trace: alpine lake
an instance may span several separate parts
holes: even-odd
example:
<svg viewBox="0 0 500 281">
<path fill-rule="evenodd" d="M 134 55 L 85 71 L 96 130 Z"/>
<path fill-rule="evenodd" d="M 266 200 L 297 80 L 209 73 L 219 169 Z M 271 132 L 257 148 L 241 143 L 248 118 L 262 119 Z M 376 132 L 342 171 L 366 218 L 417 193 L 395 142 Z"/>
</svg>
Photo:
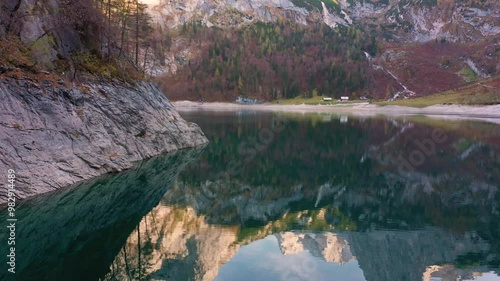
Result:
<svg viewBox="0 0 500 281">
<path fill-rule="evenodd" d="M 280 280 L 412 281 L 500 280 L 500 125 L 481 121 L 453 120 L 415 116 L 395 117 L 342 115 L 321 113 L 278 113 L 248 110 L 219 112 L 198 110 L 180 112 L 185 119 L 198 124 L 211 141 L 205 147 L 159 156 L 141 163 L 131 170 L 103 176 L 80 184 L 22 202 L 16 212 L 18 219 L 15 281 L 165 280 L 185 281 Z M 6 265 L 4 261 L 0 280 L 8 280 Z M 2 231 L 0 241 L 6 241 L 6 232 Z M 1 217 L 6 217 L 6 210 L 0 210 Z"/>
</svg>

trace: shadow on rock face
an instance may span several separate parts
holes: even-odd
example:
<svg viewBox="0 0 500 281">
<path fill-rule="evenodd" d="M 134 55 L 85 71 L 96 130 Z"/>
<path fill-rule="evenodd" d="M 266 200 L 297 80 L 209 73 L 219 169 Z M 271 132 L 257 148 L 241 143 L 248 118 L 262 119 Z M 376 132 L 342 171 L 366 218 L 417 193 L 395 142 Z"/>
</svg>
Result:
<svg viewBox="0 0 500 281">
<path fill-rule="evenodd" d="M 0 279 L 5 281 L 12 277 L 16 280 L 96 280 L 107 273 L 110 265 L 125 241 L 144 215 L 156 206 L 181 171 L 190 163 L 197 160 L 200 156 L 202 149 L 182 151 L 164 156 L 159 156 L 139 164 L 134 168 L 121 173 L 99 177 L 91 181 L 52 193 L 45 194 L 23 203 L 16 210 L 17 221 L 16 226 L 16 274 L 7 273 L 5 254 L 2 260 L 3 268 Z M 1 253 L 7 253 L 7 243 L 2 243 Z M 0 237 L 3 242 L 8 240 L 3 231 Z M 0 211 L 1 217 L 6 217 L 7 209 Z"/>
</svg>

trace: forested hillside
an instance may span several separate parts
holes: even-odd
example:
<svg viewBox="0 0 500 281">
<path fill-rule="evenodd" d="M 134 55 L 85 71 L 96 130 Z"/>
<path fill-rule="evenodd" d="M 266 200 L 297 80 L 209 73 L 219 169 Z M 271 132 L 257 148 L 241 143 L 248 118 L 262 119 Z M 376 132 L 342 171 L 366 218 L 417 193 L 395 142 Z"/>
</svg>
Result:
<svg viewBox="0 0 500 281">
<path fill-rule="evenodd" d="M 500 51 L 497 43 L 500 39 L 500 5 L 492 0 L 484 1 L 383 1 L 249 0 L 241 1 L 219 0 L 98 0 L 64 1 L 48 0 L 38 1 L 5 0 L 0 11 L 0 44 L 2 73 L 14 73 L 18 71 L 50 71 L 73 81 L 81 79 L 89 74 L 93 77 L 131 81 L 153 78 L 170 99 L 181 100 L 234 101 L 239 96 L 267 101 L 297 97 L 328 96 L 372 97 L 386 100 L 404 97 L 423 96 L 462 87 L 474 82 L 500 75 Z M 496 93 L 487 87 L 484 91 L 491 96 Z"/>
<path fill-rule="evenodd" d="M 204 27 L 198 21 L 182 26 L 181 33 L 201 49 L 199 59 L 187 62 L 186 66 L 175 76 L 160 82 L 164 90 L 174 99 L 181 99 L 185 97 L 191 97 L 209 100 L 234 99 L 239 96 L 249 96 L 264 100 L 291 98 L 298 96 L 311 97 L 315 95 L 330 95 L 338 98 L 342 95 L 362 95 L 368 82 L 367 63 L 364 50 L 375 56 L 378 47 L 374 39 L 355 27 L 345 27 L 335 30 L 322 23 L 317 23 L 306 26 L 299 25 L 288 21 L 273 23 L 258 23 L 240 28 L 226 30 Z"/>
<path fill-rule="evenodd" d="M 428 95 L 464 86 L 470 83 L 500 75 L 500 52 L 495 44 L 500 38 L 500 5 L 494 1 L 413 1 L 377 1 L 255 0 L 234 1 L 226 0 L 149 0 L 155 25 L 165 36 L 163 57 L 148 69 L 169 97 L 175 100 L 216 100 L 233 101 L 240 96 L 266 101 L 287 98 L 320 95 L 335 97 L 346 95 L 354 99 L 362 96 L 388 100 Z M 484 89 L 488 95 L 496 94 L 490 89 Z"/>
</svg>

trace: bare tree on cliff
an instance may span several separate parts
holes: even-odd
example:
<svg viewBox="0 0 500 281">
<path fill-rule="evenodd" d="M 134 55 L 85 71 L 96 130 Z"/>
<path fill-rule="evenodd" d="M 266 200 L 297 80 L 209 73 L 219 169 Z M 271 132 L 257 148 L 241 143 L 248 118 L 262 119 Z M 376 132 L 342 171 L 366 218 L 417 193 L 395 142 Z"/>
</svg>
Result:
<svg viewBox="0 0 500 281">
<path fill-rule="evenodd" d="M 112 54 L 110 47 L 114 45 L 118 50 L 118 58 L 125 56 L 132 60 L 136 67 L 141 67 L 140 59 L 141 47 L 149 48 L 152 44 L 148 41 L 152 40 L 151 33 L 152 35 L 151 18 L 147 12 L 147 6 L 138 0 L 108 0 L 105 7 L 101 4 L 102 9 L 101 11 L 106 19 L 108 49 L 108 55 Z M 143 59 L 148 58 L 147 53 Z M 113 34 L 119 34 L 119 36 L 113 36 Z M 105 1 L 103 0 L 93 0 L 96 1 Z M 132 43 L 134 47 L 131 48 Z"/>
<path fill-rule="evenodd" d="M 65 45 L 68 41 L 72 48 L 63 47 L 60 43 L 58 48 L 67 48 L 63 56 L 70 62 L 72 70 L 73 59 L 71 53 L 78 54 L 85 49 L 92 55 L 95 55 L 110 62 L 126 63 L 131 65 L 138 70 L 144 69 L 149 65 L 148 60 L 155 60 L 154 56 L 159 53 L 152 49 L 158 45 L 151 41 L 156 40 L 151 25 L 151 17 L 147 12 L 147 6 L 139 0 L 59 0 L 56 8 L 44 5 L 41 1 L 29 6 L 25 0 L 3 0 L 0 7 L 0 37 L 5 37 L 8 33 L 19 37 L 25 18 L 39 15 L 44 17 L 50 15 L 50 21 L 44 22 L 43 33 L 29 43 L 28 49 L 32 47 L 40 40 L 48 36 L 55 38 L 64 38 Z"/>
</svg>

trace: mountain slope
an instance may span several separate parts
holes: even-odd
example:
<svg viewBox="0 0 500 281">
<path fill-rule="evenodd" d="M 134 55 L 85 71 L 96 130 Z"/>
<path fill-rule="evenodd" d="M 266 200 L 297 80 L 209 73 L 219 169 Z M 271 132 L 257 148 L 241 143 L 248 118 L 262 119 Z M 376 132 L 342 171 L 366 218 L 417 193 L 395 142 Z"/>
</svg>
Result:
<svg viewBox="0 0 500 281">
<path fill-rule="evenodd" d="M 449 41 L 476 41 L 485 36 L 500 34 L 500 8 L 498 3 L 492 0 L 478 1 L 452 0 L 406 0 L 400 1 L 390 0 L 372 1 L 340 0 L 270 0 L 246 0 L 242 1 L 230 0 L 204 0 L 172 1 L 159 0 L 150 2 L 152 12 L 158 22 L 169 27 L 176 27 L 194 20 L 199 20 L 208 26 L 214 25 L 219 27 L 236 26 L 247 23 L 254 23 L 258 21 L 273 21 L 286 18 L 301 24 L 322 21 L 332 27 L 340 25 L 362 24 L 393 41 L 418 42 L 424 42 L 436 39 L 445 38 Z"/>
<path fill-rule="evenodd" d="M 357 1 L 277 0 L 270 1 L 252 0 L 241 1 L 224 0 L 156 1 L 151 0 L 150 10 L 157 24 L 167 35 L 165 59 L 150 70 L 152 74 L 159 77 L 165 91 L 174 99 L 234 100 L 238 95 L 267 100 L 316 94 L 336 97 L 347 95 L 352 97 L 367 96 L 386 99 L 433 94 L 462 86 L 471 81 L 500 75 L 500 51 L 497 46 L 500 39 L 500 4 L 492 0 L 478 1 L 452 0 Z M 276 32 L 251 32 L 260 29 L 262 25 L 274 28 Z M 297 34 L 308 34 L 308 40 L 290 38 Z M 289 43 L 273 48 L 273 43 L 280 40 Z M 219 49 L 223 56 L 213 54 L 212 49 Z M 342 50 L 335 52 L 324 51 L 333 48 Z"/>
</svg>

